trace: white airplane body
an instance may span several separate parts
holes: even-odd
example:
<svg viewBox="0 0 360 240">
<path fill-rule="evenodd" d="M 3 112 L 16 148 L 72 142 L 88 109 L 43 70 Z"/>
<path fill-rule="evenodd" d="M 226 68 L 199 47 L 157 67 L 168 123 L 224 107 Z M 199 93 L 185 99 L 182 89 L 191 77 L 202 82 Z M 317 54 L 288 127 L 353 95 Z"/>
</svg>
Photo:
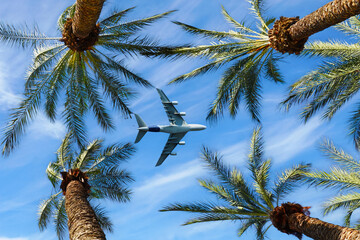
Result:
<svg viewBox="0 0 360 240">
<path fill-rule="evenodd" d="M 206 126 L 199 124 L 187 124 L 181 116 L 185 116 L 185 112 L 178 112 L 174 105 L 178 105 L 176 101 L 170 101 L 161 89 L 157 89 L 166 112 L 170 123 L 170 125 L 165 125 L 147 126 L 145 122 L 141 119 L 139 115 L 135 114 L 135 116 L 139 126 L 139 132 L 135 141 L 137 144 L 147 132 L 160 132 L 169 133 L 170 135 L 161 155 L 156 165 L 157 166 L 161 165 L 169 155 L 177 155 L 171 151 L 178 145 L 183 145 L 186 143 L 183 141 L 179 141 L 190 131 L 198 131 L 206 129 Z"/>
</svg>

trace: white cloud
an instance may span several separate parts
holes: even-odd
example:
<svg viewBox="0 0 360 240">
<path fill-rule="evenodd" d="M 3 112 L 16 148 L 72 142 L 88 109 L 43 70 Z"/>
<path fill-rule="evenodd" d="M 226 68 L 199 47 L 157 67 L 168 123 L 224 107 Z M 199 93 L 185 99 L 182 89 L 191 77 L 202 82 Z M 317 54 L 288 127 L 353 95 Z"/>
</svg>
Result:
<svg viewBox="0 0 360 240">
<path fill-rule="evenodd" d="M 126 215 L 126 219 L 120 218 L 116 218 L 120 226 L 124 221 L 128 222 L 131 219 L 137 219 L 141 216 L 144 216 L 154 211 L 154 209 L 158 210 L 161 206 L 160 205 L 177 193 L 185 189 L 197 184 L 196 178 L 202 176 L 206 171 L 197 159 L 192 161 L 178 165 L 171 169 L 164 169 L 162 173 L 157 174 L 145 180 L 138 186 L 133 188 L 134 195 L 130 204 L 125 208 L 130 212 Z M 124 215 L 123 211 L 119 214 Z"/>
<path fill-rule="evenodd" d="M 224 157 L 223 160 L 227 163 L 231 165 L 240 163 L 246 159 L 246 154 L 248 150 L 248 146 L 249 142 L 246 140 L 244 140 L 230 146 L 220 151 L 220 155 L 221 153 Z"/>
<path fill-rule="evenodd" d="M 266 154 L 272 157 L 275 162 L 283 162 L 292 158 L 311 146 L 313 146 L 323 134 L 325 131 L 324 129 L 320 129 L 322 122 L 319 117 L 314 117 L 305 124 L 299 125 L 297 120 L 292 118 L 282 121 L 271 129 L 268 131 L 272 134 L 265 134 L 265 141 L 267 142 L 265 150 Z"/>
<path fill-rule="evenodd" d="M 197 160 L 194 160 L 181 165 L 177 165 L 175 169 L 171 170 L 164 170 L 168 173 L 165 174 L 161 173 L 154 176 L 148 179 L 140 186 L 135 188 L 134 191 L 136 195 L 141 196 L 145 195 L 149 198 L 157 199 L 157 202 L 182 189 L 185 188 L 194 183 L 194 176 L 200 176 L 204 171 L 204 170 Z M 157 194 L 161 192 L 161 198 Z"/>
<path fill-rule="evenodd" d="M 31 136 L 40 137 L 46 136 L 51 137 L 57 139 L 62 139 L 65 134 L 66 130 L 66 128 L 64 124 L 59 121 L 52 122 L 41 112 L 40 111 L 37 115 L 36 119 L 30 124 L 29 128 L 29 132 L 32 133 L 37 133 Z"/>
<path fill-rule="evenodd" d="M 4 63 L 0 61 L 0 110 L 4 111 L 17 106 L 20 102 L 22 98 L 21 95 L 14 93 L 8 81 L 9 77 L 8 69 Z"/>
</svg>

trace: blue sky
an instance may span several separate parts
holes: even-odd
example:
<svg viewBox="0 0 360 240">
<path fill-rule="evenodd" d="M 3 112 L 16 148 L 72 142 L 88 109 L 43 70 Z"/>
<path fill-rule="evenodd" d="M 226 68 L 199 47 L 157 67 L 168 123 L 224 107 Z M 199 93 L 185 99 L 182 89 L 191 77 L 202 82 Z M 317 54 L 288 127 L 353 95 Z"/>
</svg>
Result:
<svg viewBox="0 0 360 240">
<path fill-rule="evenodd" d="M 207 74 L 179 85 L 166 85 L 172 78 L 191 70 L 205 61 L 200 59 L 171 61 L 140 58 L 127 59 L 128 66 L 163 90 L 171 100 L 179 100 L 178 110 L 187 112 L 186 122 L 203 124 L 209 126 L 205 131 L 189 133 L 185 137 L 186 145 L 176 147 L 177 156 L 168 158 L 161 167 L 154 167 L 168 136 L 164 134 L 148 133 L 138 145 L 136 155 L 124 167 L 131 171 L 136 181 L 131 186 L 134 192 L 131 203 L 121 204 L 108 202 L 104 203 L 114 224 L 114 233 L 107 233 L 107 239 L 141 240 L 146 239 L 156 240 L 225 239 L 237 239 L 238 223 L 226 222 L 197 224 L 183 227 L 179 226 L 193 215 L 183 213 L 157 212 L 161 207 L 176 201 L 183 202 L 198 201 L 210 199 L 216 201 L 211 195 L 199 187 L 198 178 L 209 177 L 199 158 L 201 146 L 205 145 L 222 153 L 227 162 L 245 169 L 244 163 L 252 130 L 256 126 L 245 111 L 241 111 L 235 119 L 229 118 L 227 114 L 218 123 L 210 125 L 205 121 L 206 114 L 209 104 L 213 99 L 221 71 Z M 40 111 L 35 119 L 29 126 L 17 150 L 7 158 L 1 157 L 0 172 L 0 240 L 24 240 L 57 239 L 53 227 L 41 233 L 36 224 L 38 204 L 51 193 L 51 186 L 45 175 L 45 170 L 49 162 L 54 160 L 56 151 L 65 133 L 65 128 L 60 119 L 52 125 Z M 273 173 L 280 173 L 281 170 L 300 162 L 312 163 L 314 167 L 325 169 L 329 168 L 329 162 L 321 155 L 318 146 L 324 136 L 331 138 L 346 150 L 354 153 L 352 139 L 346 135 L 347 131 L 346 115 L 350 110 L 351 102 L 346 105 L 331 122 L 323 121 L 317 115 L 305 125 L 298 118 L 299 109 L 294 109 L 287 113 L 279 110 L 278 103 L 284 98 L 287 86 L 301 76 L 321 63 L 321 59 L 312 59 L 288 55 L 280 65 L 287 83 L 283 85 L 275 85 L 264 81 L 262 118 L 264 136 L 266 143 L 266 155 L 273 159 Z M 182 31 L 169 20 L 179 21 L 205 29 L 228 30 L 230 27 L 221 15 L 221 3 L 235 19 L 252 22 L 254 18 L 249 13 L 247 0 L 192 0 L 156 0 L 150 1 L 140 0 L 122 1 L 108 0 L 104 8 L 104 14 L 114 8 L 121 9 L 138 6 L 128 17 L 129 20 L 140 18 L 175 9 L 179 11 L 147 28 L 145 32 L 154 37 L 164 44 L 183 43 L 208 43 L 207 39 L 196 39 Z M 59 36 L 55 26 L 59 15 L 73 0 L 58 1 L 54 0 L 14 0 L 3 1 L 0 11 L 1 21 L 17 25 L 27 23 L 30 27 L 36 23 L 41 31 L 51 36 Z M 10 108 L 15 107 L 21 98 L 25 73 L 33 55 L 30 49 L 18 49 L 5 45 L 0 45 L 0 124 L 5 125 Z M 138 97 L 132 103 L 132 110 L 140 115 L 149 124 L 167 124 L 167 118 L 157 93 L 154 89 L 138 88 L 139 92 Z M 88 124 L 89 140 L 99 137 L 105 137 L 107 143 L 122 142 L 133 142 L 137 133 L 137 125 L 135 119 L 122 119 L 121 115 L 114 111 L 113 116 L 116 121 L 116 130 L 105 135 L 95 123 L 91 115 L 87 119 Z M 304 187 L 288 197 L 287 201 L 296 201 L 305 206 L 312 206 L 310 215 L 334 223 L 340 224 L 343 216 L 340 211 L 324 217 L 321 211 L 321 202 L 336 192 Z M 269 0 L 266 6 L 268 16 L 304 16 L 330 1 L 293 0 Z M 344 36 L 331 29 L 312 36 L 311 40 L 343 39 Z M 272 229 L 268 232 L 270 239 L 281 238 L 296 239 Z M 249 232 L 242 239 L 253 238 L 253 233 Z"/>
</svg>

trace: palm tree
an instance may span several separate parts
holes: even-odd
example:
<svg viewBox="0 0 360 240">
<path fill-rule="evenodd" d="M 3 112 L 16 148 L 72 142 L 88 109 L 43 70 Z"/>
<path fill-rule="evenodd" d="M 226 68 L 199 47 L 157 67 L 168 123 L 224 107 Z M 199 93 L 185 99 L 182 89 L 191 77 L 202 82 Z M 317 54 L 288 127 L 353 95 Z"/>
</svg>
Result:
<svg viewBox="0 0 360 240">
<path fill-rule="evenodd" d="M 203 37 L 211 38 L 211 44 L 191 47 L 174 48 L 168 51 L 160 51 L 152 55 L 167 57 L 201 57 L 208 58 L 211 62 L 190 72 L 173 79 L 170 83 L 178 83 L 207 72 L 224 66 L 228 66 L 219 82 L 215 99 L 212 103 L 207 118 L 209 120 L 217 120 L 227 107 L 232 117 L 236 116 L 241 101 L 243 100 L 247 109 L 255 121 L 260 121 L 259 111 L 261 103 L 261 79 L 266 78 L 277 83 L 284 82 L 276 63 L 283 57 L 280 53 L 294 53 L 299 54 L 303 49 L 308 37 L 315 33 L 355 15 L 360 13 L 360 1 L 346 0 L 335 0 L 325 5 L 321 8 L 299 20 L 299 18 L 288 18 L 282 17 L 277 21 L 273 18 L 263 18 L 263 0 L 249 0 L 251 6 L 250 10 L 256 18 L 258 26 L 254 29 L 236 21 L 223 9 L 222 11 L 227 21 L 234 25 L 235 29 L 227 32 L 223 32 L 200 29 L 183 23 L 175 22 L 188 32 Z M 270 24 L 274 24 L 271 30 Z"/>
<path fill-rule="evenodd" d="M 309 165 L 297 165 L 290 169 L 285 170 L 276 180 L 274 185 L 270 186 L 270 176 L 271 159 L 264 160 L 264 147 L 260 128 L 254 130 L 252 135 L 249 154 L 247 159 L 248 169 L 250 170 L 253 183 L 249 184 L 244 175 L 240 170 L 234 167 L 231 168 L 226 166 L 222 163 L 222 157 L 206 148 L 203 149 L 203 159 L 219 179 L 219 183 L 212 180 L 199 180 L 200 185 L 215 195 L 223 203 L 219 204 L 215 204 L 211 202 L 200 202 L 184 204 L 180 203 L 175 203 L 164 208 L 159 211 L 182 211 L 196 213 L 199 215 L 183 224 L 185 225 L 203 222 L 232 220 L 231 221 L 239 221 L 240 226 L 238 234 L 240 236 L 251 227 L 255 228 L 257 239 L 265 239 L 265 235 L 268 229 L 273 225 L 281 231 L 288 234 L 292 234 L 300 238 L 304 234 L 314 239 L 331 240 L 359 239 L 360 235 L 360 231 L 339 226 L 327 223 L 315 218 L 308 217 L 308 207 L 303 207 L 299 204 L 291 203 L 284 203 L 279 206 L 279 204 L 296 186 L 298 181 L 303 178 L 303 174 L 309 171 Z"/>
<path fill-rule="evenodd" d="M 305 55 L 325 57 L 327 61 L 315 70 L 305 75 L 291 86 L 288 96 L 282 103 L 284 107 L 288 110 L 294 105 L 304 103 L 306 104 L 300 116 L 305 122 L 322 109 L 325 109 L 323 116 L 324 119 L 331 119 L 340 108 L 358 93 L 360 86 L 358 82 L 360 78 L 359 71 L 360 67 L 359 63 L 360 59 L 360 45 L 357 43 L 351 44 L 344 42 L 333 41 L 327 42 L 317 41 L 308 45 L 304 53 Z M 359 102 L 354 107 L 349 122 L 350 134 L 352 135 L 357 148 L 360 146 L 360 115 Z M 360 19 L 358 16 L 351 18 L 347 21 L 336 26 L 336 28 L 352 37 L 359 38 Z"/>
<path fill-rule="evenodd" d="M 130 198 L 130 190 L 125 186 L 133 180 L 127 171 L 119 168 L 119 164 L 123 161 L 128 159 L 133 153 L 134 149 L 131 144 L 115 144 L 107 147 L 103 147 L 102 140 L 96 140 L 90 143 L 77 154 L 73 149 L 70 134 L 67 134 L 57 152 L 57 157 L 55 161 L 50 163 L 46 171 L 47 176 L 53 187 L 54 194 L 40 204 L 38 223 L 40 230 L 47 228 L 50 221 L 52 220 L 55 226 L 59 239 L 63 239 L 66 232 L 66 220 L 71 240 L 88 239 L 105 239 L 105 235 L 103 229 L 111 231 L 112 225 L 103 208 L 99 205 L 94 205 L 93 202 L 102 199 L 107 199 L 118 202 L 127 202 Z"/>
<path fill-rule="evenodd" d="M 180 76 L 172 80 L 171 83 L 178 83 L 219 68 L 225 65 L 228 66 L 219 82 L 216 97 L 212 104 L 207 117 L 208 120 L 217 120 L 223 113 L 227 106 L 231 116 L 235 117 L 238 111 L 240 103 L 243 100 L 253 120 L 260 121 L 261 84 L 262 79 L 265 78 L 276 83 L 282 83 L 283 79 L 278 68 L 278 61 L 283 57 L 270 47 L 268 34 L 269 26 L 275 19 L 271 18 L 266 20 L 263 16 L 261 1 L 251 0 L 251 12 L 256 16 L 257 24 L 255 31 L 244 23 L 240 23 L 230 16 L 226 10 L 222 7 L 222 13 L 227 21 L 234 26 L 234 30 L 223 32 L 200 29 L 180 22 L 174 22 L 188 32 L 202 37 L 206 37 L 212 39 L 212 44 L 192 47 L 174 48 L 167 52 L 163 51 L 153 54 L 166 57 L 204 57 L 209 58 L 211 62 L 188 73 Z"/>
<path fill-rule="evenodd" d="M 6 24 L 0 24 L 0 41 L 23 46 L 36 45 L 33 63 L 26 76 L 25 95 L 19 107 L 14 109 L 6 128 L 3 143 L 3 153 L 8 154 L 17 144 L 20 136 L 24 131 L 26 124 L 34 117 L 42 102 L 44 103 L 44 109 L 48 118 L 53 122 L 57 117 L 57 107 L 60 96 L 64 95 L 65 99 L 62 115 L 69 130 L 74 133 L 74 137 L 79 146 L 84 146 L 86 137 L 85 125 L 83 119 L 88 110 L 92 110 L 100 126 L 105 130 L 113 129 L 114 125 L 106 107 L 106 99 L 110 100 L 114 108 L 121 111 L 125 117 L 129 117 L 131 112 L 128 106 L 128 102 L 135 92 L 126 85 L 130 82 L 147 87 L 152 86 L 149 82 L 127 68 L 119 56 L 123 55 L 126 57 L 136 55 L 143 51 L 149 52 L 161 49 L 146 37 L 140 38 L 137 33 L 147 25 L 169 14 L 169 12 L 134 21 L 123 22 L 124 16 L 134 8 L 131 8 L 117 12 L 99 22 L 87 38 L 78 38 L 72 32 L 72 18 L 75 13 L 75 4 L 65 10 L 59 19 L 58 26 L 62 33 L 62 37 L 54 38 L 48 38 L 36 30 L 30 33 Z"/>
<path fill-rule="evenodd" d="M 337 191 L 338 195 L 330 199 L 324 203 L 324 214 L 327 214 L 336 210 L 343 208 L 347 210 L 344 220 L 344 224 L 347 226 L 351 226 L 351 221 L 350 221 L 354 211 L 360 208 L 360 176 L 359 172 L 360 168 L 360 162 L 350 155 L 334 145 L 332 141 L 327 140 L 320 146 L 328 158 L 339 165 L 332 167 L 330 171 L 320 171 L 318 170 L 307 173 L 304 180 L 312 185 L 340 190 L 342 192 Z M 353 225 L 352 226 L 360 230 L 360 224 L 359 226 L 360 219 L 358 219 L 357 224 Z"/>
</svg>

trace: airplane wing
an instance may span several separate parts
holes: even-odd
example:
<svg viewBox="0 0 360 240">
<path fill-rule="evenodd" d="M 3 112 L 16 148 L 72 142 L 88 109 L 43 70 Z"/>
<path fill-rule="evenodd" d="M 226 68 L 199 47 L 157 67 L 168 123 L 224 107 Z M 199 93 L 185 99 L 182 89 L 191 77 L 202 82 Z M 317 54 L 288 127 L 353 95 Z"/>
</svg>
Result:
<svg viewBox="0 0 360 240">
<path fill-rule="evenodd" d="M 187 133 L 177 133 L 173 134 L 170 134 L 170 135 L 166 144 L 158 161 L 156 164 L 156 166 L 157 166 L 161 165 L 164 161 L 177 145 L 180 141 L 185 135 Z"/>
<path fill-rule="evenodd" d="M 157 89 L 157 90 L 159 94 L 166 113 L 171 124 L 181 125 L 185 125 L 186 123 L 184 119 L 180 116 L 178 111 L 174 106 L 173 104 L 164 93 L 161 89 Z"/>
</svg>

